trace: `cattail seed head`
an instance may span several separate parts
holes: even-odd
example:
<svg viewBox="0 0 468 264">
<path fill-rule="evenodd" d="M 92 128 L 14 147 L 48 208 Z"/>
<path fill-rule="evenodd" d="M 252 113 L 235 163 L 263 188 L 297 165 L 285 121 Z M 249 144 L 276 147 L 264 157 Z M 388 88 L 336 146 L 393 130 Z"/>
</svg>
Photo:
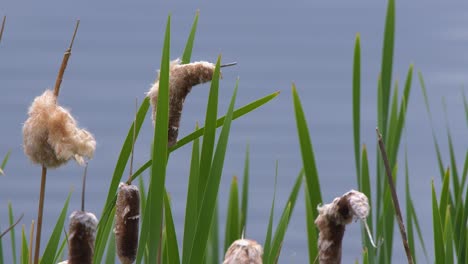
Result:
<svg viewBox="0 0 468 264">
<path fill-rule="evenodd" d="M 136 257 L 138 245 L 139 222 L 140 206 L 140 198 L 139 189 L 134 185 L 129 185 L 125 183 L 120 183 L 118 193 L 116 205 L 115 226 L 115 231 L 117 254 L 122 264 L 129 264 L 134 262 Z"/>
<path fill-rule="evenodd" d="M 68 264 L 92 264 L 92 262 L 94 251 L 95 235 L 97 227 L 98 221 L 94 214 L 88 212 L 80 211 L 74 211 L 70 216 L 69 239 L 69 257 Z"/>
<path fill-rule="evenodd" d="M 92 158 L 96 146 L 96 142 L 92 134 L 85 130 L 77 127 L 77 123 L 68 111 L 60 106 L 56 102 L 56 98 L 51 90 L 46 90 L 42 95 L 35 98 L 29 109 L 29 117 L 26 121 L 23 127 L 23 141 L 25 153 L 33 163 L 37 163 L 49 168 L 55 168 L 65 163 L 73 157 L 81 166 L 85 164 L 84 157 Z"/>
<path fill-rule="evenodd" d="M 262 264 L 262 260 L 263 250 L 262 246 L 253 240 L 245 239 L 240 239 L 233 242 L 226 252 L 225 257 L 223 264 Z"/>
<path fill-rule="evenodd" d="M 353 190 L 352 190 L 339 197 L 335 198 L 332 203 L 317 207 L 319 214 L 315 221 L 315 223 L 319 230 L 319 237 L 318 241 L 319 253 L 319 264 L 341 264 L 342 241 L 344 234 L 346 225 L 357 219 L 365 219 L 368 215 L 370 208 L 368 203 L 368 199 L 363 193 Z"/>
<path fill-rule="evenodd" d="M 172 146 L 177 142 L 178 132 L 184 102 L 186 97 L 191 90 L 193 86 L 211 81 L 214 71 L 215 65 L 211 63 L 203 61 L 186 64 L 179 64 L 182 62 L 178 59 L 175 60 L 170 63 L 169 82 L 169 116 L 168 139 L 168 147 Z M 156 83 L 152 86 L 147 94 L 150 99 L 153 109 L 152 117 L 154 122 L 156 119 L 156 113 L 159 84 L 159 75 Z"/>
</svg>

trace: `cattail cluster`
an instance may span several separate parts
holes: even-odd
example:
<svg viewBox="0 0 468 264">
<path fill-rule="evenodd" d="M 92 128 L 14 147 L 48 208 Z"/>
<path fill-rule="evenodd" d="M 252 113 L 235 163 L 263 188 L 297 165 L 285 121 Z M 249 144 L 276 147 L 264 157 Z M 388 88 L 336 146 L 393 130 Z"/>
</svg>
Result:
<svg viewBox="0 0 468 264">
<path fill-rule="evenodd" d="M 81 166 L 85 164 L 84 158 L 92 158 L 96 147 L 96 142 L 91 133 L 83 129 L 77 128 L 77 123 L 68 111 L 56 103 L 57 98 L 51 90 L 46 90 L 42 95 L 35 98 L 28 112 L 29 116 L 23 127 L 23 141 L 25 154 L 29 157 L 32 162 L 43 165 L 48 168 L 55 168 L 65 163 L 73 157 Z"/>
<path fill-rule="evenodd" d="M 352 190 L 339 197 L 335 198 L 332 203 L 317 207 L 319 214 L 315 221 L 315 223 L 319 230 L 318 249 L 319 247 L 319 264 L 337 264 L 341 263 L 342 243 L 346 225 L 357 219 L 364 219 L 368 216 L 370 208 L 369 209 L 368 199 L 363 193 L 353 190 Z"/>
<path fill-rule="evenodd" d="M 225 257 L 223 264 L 262 264 L 262 260 L 263 250 L 262 246 L 253 240 L 245 239 L 240 239 L 233 242 L 226 252 Z"/>
<path fill-rule="evenodd" d="M 116 247 L 118 256 L 122 264 L 129 264 L 134 262 L 136 257 L 138 245 L 139 222 L 140 210 L 140 195 L 137 186 L 124 183 L 120 183 L 118 192 L 116 205 L 115 226 Z"/>
<path fill-rule="evenodd" d="M 69 239 L 69 255 L 68 264 L 92 264 L 93 257 L 94 253 L 94 248 L 95 238 L 98 221 L 94 214 L 88 212 L 82 211 L 74 211 L 70 216 Z"/>
<path fill-rule="evenodd" d="M 211 81 L 214 71 L 215 65 L 211 63 L 203 61 L 186 64 L 179 64 L 182 62 L 178 58 L 170 63 L 169 92 L 169 116 L 168 139 L 168 147 L 173 146 L 177 141 L 179 126 L 184 102 L 186 97 L 195 85 Z M 157 82 L 152 86 L 147 94 L 153 107 L 152 117 L 154 122 L 156 119 L 156 112 L 159 87 L 159 75 Z"/>
</svg>

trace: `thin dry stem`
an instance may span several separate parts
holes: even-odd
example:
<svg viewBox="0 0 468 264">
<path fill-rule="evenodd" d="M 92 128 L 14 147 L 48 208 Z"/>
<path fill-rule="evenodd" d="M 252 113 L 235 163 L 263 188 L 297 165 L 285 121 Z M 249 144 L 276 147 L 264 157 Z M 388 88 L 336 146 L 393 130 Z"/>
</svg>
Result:
<svg viewBox="0 0 468 264">
<path fill-rule="evenodd" d="M 413 264 L 413 260 L 409 246 L 401 211 L 395 186 L 393 179 L 391 170 L 384 142 L 383 141 L 382 136 L 378 128 L 376 128 L 379 146 L 384 164 L 387 177 L 395 210 L 398 224 L 402 239 L 403 244 L 407 258 L 409 264 Z"/>
<path fill-rule="evenodd" d="M 16 226 L 22 219 L 24 216 L 24 214 L 22 214 L 17 220 L 15 223 L 10 226 L 5 230 L 1 233 L 0 234 L 0 239 Z"/>
<path fill-rule="evenodd" d="M 220 65 L 220 68 L 228 67 L 237 65 L 237 62 L 231 62 L 233 63 L 229 63 Z"/>
<path fill-rule="evenodd" d="M 39 257 L 41 238 L 42 224 L 43 212 L 45 193 L 45 189 L 47 172 L 47 168 L 44 166 L 42 166 L 41 186 L 40 189 L 39 207 L 38 210 L 37 227 L 36 238 L 35 249 L 34 260 L 34 264 L 38 264 L 39 262 Z"/>
<path fill-rule="evenodd" d="M 28 263 L 31 264 L 32 264 L 32 260 L 33 254 L 32 249 L 33 245 L 34 231 L 35 224 L 34 220 L 32 220 L 30 228 L 29 241 L 29 245 L 28 252 L 29 258 Z"/>
<path fill-rule="evenodd" d="M 80 20 L 77 20 L 75 28 L 71 42 L 69 48 L 65 51 L 61 66 L 59 70 L 54 88 L 54 93 L 55 97 L 58 97 L 60 89 L 60 88 L 63 78 L 64 73 L 68 63 L 69 58 L 71 55 L 72 48 L 77 31 L 79 26 Z"/>
<path fill-rule="evenodd" d="M 86 183 L 87 171 L 88 167 L 88 163 L 86 161 L 86 164 L 83 177 L 82 188 L 81 206 L 81 211 L 85 211 L 85 195 Z"/>
<path fill-rule="evenodd" d="M 3 17 L 2 25 L 0 31 L 0 42 L 1 42 L 5 26 L 6 20 L 6 16 Z"/>
</svg>

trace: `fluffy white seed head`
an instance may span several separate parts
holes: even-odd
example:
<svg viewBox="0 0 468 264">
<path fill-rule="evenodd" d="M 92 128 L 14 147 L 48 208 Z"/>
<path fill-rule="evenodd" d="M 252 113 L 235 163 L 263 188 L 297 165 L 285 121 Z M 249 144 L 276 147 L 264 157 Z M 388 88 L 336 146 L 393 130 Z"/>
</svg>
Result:
<svg viewBox="0 0 468 264">
<path fill-rule="evenodd" d="M 29 116 L 23 127 L 23 141 L 25 153 L 33 163 L 37 163 L 49 168 L 55 168 L 65 163 L 72 158 L 76 160 L 81 165 L 85 165 L 85 158 L 92 158 L 96 147 L 96 142 L 91 133 L 86 130 L 78 128 L 77 123 L 68 111 L 56 103 L 56 98 L 51 90 L 46 90 L 42 95 L 35 98 L 29 109 Z"/>
</svg>

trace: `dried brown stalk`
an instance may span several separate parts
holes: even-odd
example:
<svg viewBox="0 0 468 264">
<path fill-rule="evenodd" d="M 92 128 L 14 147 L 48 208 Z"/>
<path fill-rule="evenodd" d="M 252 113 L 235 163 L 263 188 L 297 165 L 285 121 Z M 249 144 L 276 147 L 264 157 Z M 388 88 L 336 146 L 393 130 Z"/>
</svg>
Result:
<svg viewBox="0 0 468 264">
<path fill-rule="evenodd" d="M 47 165 L 41 162 L 42 166 L 42 171 L 41 182 L 39 203 L 38 214 L 37 227 L 35 248 L 34 259 L 34 264 L 38 264 L 39 262 L 40 248 L 42 225 L 43 209 L 44 205 L 45 189 L 47 170 Z M 71 49 L 78 29 L 79 23 L 79 19 L 76 24 L 73 36 L 69 47 L 66 51 L 58 74 L 54 89 L 54 93 L 55 101 L 59 94 L 60 87 L 67 64 L 69 58 L 71 54 Z M 63 117 L 64 115 L 58 115 L 63 116 L 59 119 L 66 120 L 68 119 Z M 33 147 L 35 148 L 40 148 L 41 144 Z M 73 120 L 72 116 L 68 114 L 69 119 Z M 26 131 L 29 129 L 26 126 L 27 122 L 25 123 Z M 25 144 L 25 152 L 27 152 L 26 149 L 27 144 Z M 25 132 L 25 128 L 23 128 L 23 133 Z M 30 128 L 32 132 L 34 128 Z M 44 149 L 46 153 L 48 149 Z M 32 126 L 33 124 L 36 122 L 32 122 Z M 63 108 L 62 110 L 66 112 Z M 62 113 L 62 111 L 58 111 Z"/>
<path fill-rule="evenodd" d="M 353 190 L 352 190 L 339 197 L 335 198 L 332 203 L 317 207 L 319 214 L 315 221 L 316 226 L 319 230 L 319 237 L 318 241 L 319 253 L 318 258 L 320 264 L 337 264 L 341 263 L 342 243 L 346 225 L 357 219 L 365 219 L 369 212 L 368 198 L 363 193 Z"/>
<path fill-rule="evenodd" d="M 226 252 L 225 257 L 223 264 L 263 264 L 262 260 L 263 250 L 262 246 L 253 240 L 245 239 L 240 239 L 233 242 Z"/>
<path fill-rule="evenodd" d="M 408 264 L 413 264 L 413 260 L 409 246 L 406 232 L 399 203 L 394 182 L 393 179 L 391 170 L 386 150 L 385 145 L 383 141 L 382 136 L 378 128 L 376 128 L 379 146 L 384 164 L 390 190 L 398 224 L 403 244 L 407 258 Z"/>
</svg>

